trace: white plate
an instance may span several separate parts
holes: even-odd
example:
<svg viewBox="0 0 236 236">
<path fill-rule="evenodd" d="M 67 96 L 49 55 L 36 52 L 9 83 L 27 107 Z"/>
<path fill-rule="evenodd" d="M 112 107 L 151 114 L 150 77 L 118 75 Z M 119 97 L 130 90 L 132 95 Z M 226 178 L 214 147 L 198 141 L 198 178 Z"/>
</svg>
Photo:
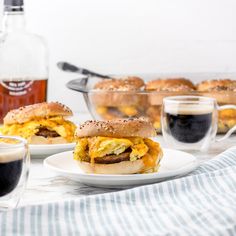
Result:
<svg viewBox="0 0 236 236">
<path fill-rule="evenodd" d="M 29 146 L 30 152 L 32 158 L 40 158 L 49 156 L 54 154 L 71 150 L 75 147 L 75 143 L 67 143 L 65 144 L 52 144 L 34 145 L 30 144 Z"/>
<path fill-rule="evenodd" d="M 44 160 L 44 166 L 47 168 L 52 170 L 73 180 L 92 186 L 114 188 L 131 185 L 137 185 L 148 184 L 152 183 L 159 182 L 168 178 L 186 174 L 190 172 L 195 169 L 198 165 L 197 159 L 192 155 L 188 153 L 180 151 L 169 149 L 163 149 L 164 155 L 161 161 L 161 164 L 158 173 L 143 174 L 123 175 L 113 175 L 91 174 L 84 173 L 79 167 L 73 157 L 72 151 L 60 153 L 53 155 L 49 157 Z"/>
</svg>

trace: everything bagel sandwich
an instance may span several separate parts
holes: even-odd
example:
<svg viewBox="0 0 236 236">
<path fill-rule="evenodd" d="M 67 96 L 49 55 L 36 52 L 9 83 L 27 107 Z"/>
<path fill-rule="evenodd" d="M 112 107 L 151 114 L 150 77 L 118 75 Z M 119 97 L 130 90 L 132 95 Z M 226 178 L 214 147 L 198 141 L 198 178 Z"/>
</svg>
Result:
<svg viewBox="0 0 236 236">
<path fill-rule="evenodd" d="M 149 92 L 148 96 L 148 100 L 150 105 L 146 110 L 146 114 L 155 127 L 157 132 L 161 132 L 161 108 L 162 102 L 164 97 L 171 96 L 186 95 L 190 95 L 194 90 L 195 92 L 195 87 L 193 83 L 189 80 L 188 79 L 179 77 L 180 78 L 170 78 L 158 79 L 147 82 L 146 87 L 145 85 L 145 90 Z"/>
<path fill-rule="evenodd" d="M 207 80 L 203 81 L 197 85 L 197 90 L 200 91 L 202 96 L 212 97 L 216 99 L 218 104 L 221 105 L 236 104 L 236 82 L 235 80 L 227 79 L 219 79 L 217 80 Z M 228 109 L 220 110 L 218 114 L 218 133 L 225 133 L 234 126 L 236 125 L 236 109 L 232 109 Z"/>
<path fill-rule="evenodd" d="M 103 119 L 108 120 L 119 118 L 131 118 L 140 117 L 143 113 L 144 107 L 146 103 L 146 97 L 139 93 L 144 86 L 144 82 L 141 78 L 134 76 L 127 77 L 121 78 L 103 80 L 94 85 L 94 93 L 92 98 L 93 102 L 96 106 L 96 111 Z"/>
<path fill-rule="evenodd" d="M 74 140 L 74 134 L 76 127 L 72 122 L 66 120 L 67 117 L 72 116 L 72 112 L 69 108 L 62 104 L 57 102 L 51 102 L 47 103 L 45 102 L 18 108 L 20 109 L 10 110 L 4 118 L 4 123 L 1 129 L 1 133 L 4 135 L 16 136 L 20 136 L 28 140 L 29 144 L 55 144 L 73 142 Z"/>
<path fill-rule="evenodd" d="M 74 153 L 74 159 L 78 161 L 79 166 L 87 173 L 110 174 L 126 174 L 145 173 L 156 172 L 158 169 L 160 161 L 162 157 L 162 150 L 159 144 L 148 138 L 155 135 L 155 130 L 151 123 L 141 119 L 129 119 L 127 120 L 95 121 L 88 121 L 78 127 L 76 132 L 77 142 Z"/>
</svg>

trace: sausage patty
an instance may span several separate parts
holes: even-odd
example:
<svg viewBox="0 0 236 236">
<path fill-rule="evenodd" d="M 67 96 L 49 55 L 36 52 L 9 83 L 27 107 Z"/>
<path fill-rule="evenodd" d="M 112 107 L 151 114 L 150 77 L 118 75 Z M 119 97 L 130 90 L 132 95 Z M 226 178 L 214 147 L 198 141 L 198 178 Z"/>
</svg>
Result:
<svg viewBox="0 0 236 236">
<path fill-rule="evenodd" d="M 130 152 L 125 152 L 123 153 L 122 153 L 118 155 L 107 155 L 103 157 L 97 157 L 94 159 L 95 163 L 102 164 L 109 164 L 118 163 L 124 161 L 129 161 L 130 159 Z M 88 155 L 86 156 L 82 159 L 81 160 L 81 161 L 90 162 L 91 162 L 91 159 Z"/>
<path fill-rule="evenodd" d="M 54 138 L 52 137 L 59 137 L 60 135 L 55 131 L 48 130 L 46 127 L 41 127 L 43 128 L 40 128 L 38 132 L 35 134 L 38 136 L 42 136 L 46 138 L 50 137 Z"/>
<path fill-rule="evenodd" d="M 124 161 L 129 161 L 130 159 L 130 152 L 126 152 L 122 153 L 118 155 L 108 155 L 103 157 L 95 158 L 95 163 L 102 164 L 109 164 L 118 163 Z"/>
</svg>

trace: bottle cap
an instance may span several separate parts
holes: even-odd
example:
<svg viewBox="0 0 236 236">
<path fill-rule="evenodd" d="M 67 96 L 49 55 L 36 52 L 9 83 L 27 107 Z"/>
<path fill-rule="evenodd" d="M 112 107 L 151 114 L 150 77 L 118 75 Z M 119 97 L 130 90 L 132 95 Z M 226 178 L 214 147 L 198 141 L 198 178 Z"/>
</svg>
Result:
<svg viewBox="0 0 236 236">
<path fill-rule="evenodd" d="M 22 0 L 4 0 L 4 11 L 12 12 L 15 11 L 23 11 L 24 1 Z"/>
</svg>

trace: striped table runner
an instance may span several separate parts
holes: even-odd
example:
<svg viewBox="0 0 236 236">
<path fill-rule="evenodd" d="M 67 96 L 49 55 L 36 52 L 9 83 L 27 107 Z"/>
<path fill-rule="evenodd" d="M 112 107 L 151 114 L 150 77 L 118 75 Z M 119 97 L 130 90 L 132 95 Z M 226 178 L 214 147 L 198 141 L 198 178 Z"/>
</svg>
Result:
<svg viewBox="0 0 236 236">
<path fill-rule="evenodd" d="M 48 236 L 99 235 L 177 235 L 181 236 L 188 235 L 213 235 L 236 235 L 236 147 L 223 153 L 213 160 L 207 162 L 200 167 L 189 176 L 161 183 L 118 192 L 96 195 L 67 201 L 24 207 L 8 212 L 0 213 L 0 236 L 20 235 L 39 236 Z"/>
</svg>

